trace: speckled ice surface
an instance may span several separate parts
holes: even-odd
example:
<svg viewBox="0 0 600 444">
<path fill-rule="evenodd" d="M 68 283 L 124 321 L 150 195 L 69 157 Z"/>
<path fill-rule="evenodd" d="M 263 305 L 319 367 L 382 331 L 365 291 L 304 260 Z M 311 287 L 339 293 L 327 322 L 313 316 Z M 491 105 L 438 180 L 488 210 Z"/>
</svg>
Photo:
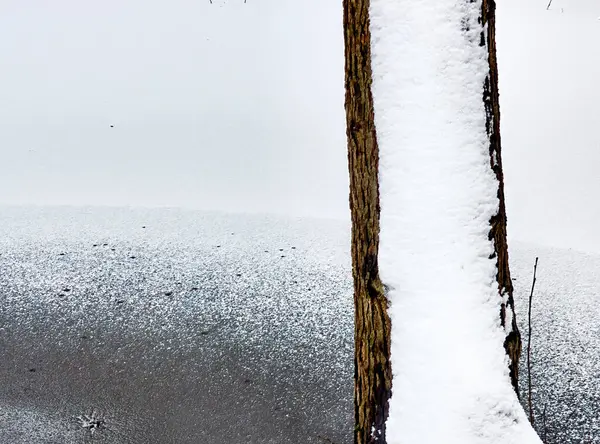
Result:
<svg viewBox="0 0 600 444">
<path fill-rule="evenodd" d="M 77 443 L 91 435 L 75 417 L 95 411 L 106 420 L 106 427 L 94 432 L 94 441 L 116 443 L 252 443 L 347 442 L 351 433 L 352 411 L 352 302 L 347 226 L 342 222 L 294 220 L 268 217 L 228 216 L 172 210 L 50 209 L 1 208 L 0 217 L 0 343 L 0 443 Z"/>
<path fill-rule="evenodd" d="M 348 226 L 344 222 L 259 216 L 210 214 L 177 210 L 146 210 L 59 208 L 1 208 L 0 213 L 0 444 L 149 443 L 206 443 L 210 444 L 267 443 L 350 443 L 352 426 L 352 288 L 349 259 Z M 600 391 L 600 258 L 570 251 L 513 243 L 509 246 L 522 332 L 534 258 L 540 256 L 534 308 L 534 398 L 538 407 L 547 404 L 548 444 L 600 442 L 599 411 Z M 92 436 L 75 417 L 95 413 L 107 423 Z"/>
<path fill-rule="evenodd" d="M 587 254 L 572 250 L 548 248 L 525 244 L 515 244 L 511 254 L 512 275 L 514 279 L 516 307 L 524 344 L 521 367 L 522 402 L 526 404 L 527 396 L 526 344 L 527 326 L 526 318 L 528 298 L 530 294 L 535 257 L 540 256 L 532 307 L 532 389 L 536 420 L 536 428 L 543 437 L 543 410 L 546 405 L 546 432 L 548 444 L 589 444 L 600 443 L 600 256 Z"/>
</svg>

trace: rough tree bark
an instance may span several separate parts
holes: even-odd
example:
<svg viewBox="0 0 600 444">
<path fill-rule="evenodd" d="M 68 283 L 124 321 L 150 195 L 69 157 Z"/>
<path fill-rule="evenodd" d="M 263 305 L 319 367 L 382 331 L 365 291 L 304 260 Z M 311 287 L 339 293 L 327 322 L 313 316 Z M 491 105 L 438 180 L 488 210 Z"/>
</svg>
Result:
<svg viewBox="0 0 600 444">
<path fill-rule="evenodd" d="M 390 335 L 391 325 L 387 311 L 388 303 L 378 272 L 379 216 L 378 164 L 379 159 L 371 85 L 372 81 L 369 18 L 370 0 L 344 0 L 345 80 L 345 101 L 350 181 L 350 203 L 352 222 L 352 259 L 354 283 L 355 323 L 355 388 L 354 393 L 355 421 L 354 444 L 386 443 L 385 428 L 391 391 Z M 481 45 L 486 46 L 489 54 L 489 72 L 485 80 L 483 98 L 486 114 L 486 128 L 489 139 L 490 165 L 498 181 L 499 212 L 490 220 L 489 238 L 494 241 L 495 251 L 491 258 L 496 260 L 498 289 L 502 300 L 500 316 L 502 325 L 508 331 L 504 344 L 510 363 L 509 367 L 511 382 L 518 396 L 518 364 L 521 351 L 521 340 L 514 311 L 513 288 L 509 270 L 503 173 L 501 155 L 499 95 L 495 35 L 495 0 L 482 0 L 480 23 L 482 27 Z"/>
<path fill-rule="evenodd" d="M 379 156 L 374 118 L 373 98 L 371 88 L 372 81 L 369 18 L 369 0 L 344 0 L 345 72 L 345 101 L 350 182 L 350 205 L 352 221 L 352 260 L 354 283 L 355 325 L 355 386 L 354 395 L 355 421 L 354 440 L 355 444 L 385 443 L 385 428 L 391 391 L 390 336 L 391 324 L 387 311 L 388 303 L 378 271 L 379 225 L 379 203 L 378 172 Z"/>
<path fill-rule="evenodd" d="M 500 316 L 502 325 L 508 332 L 504 344 L 505 349 L 510 361 L 509 367 L 511 382 L 516 393 L 519 398 L 518 381 L 518 366 L 522 348 L 520 332 L 518 328 L 514 309 L 513 288 L 509 267 L 509 262 L 506 230 L 507 222 L 505 206 L 504 183 L 501 152 L 500 121 L 499 95 L 498 84 L 498 70 L 496 53 L 495 30 L 495 13 L 496 5 L 495 0 L 482 0 L 482 23 L 484 27 L 481 38 L 481 45 L 487 45 L 490 69 L 485 81 L 483 98 L 486 111 L 486 128 L 490 143 L 489 150 L 491 167 L 495 174 L 499 184 L 497 194 L 499 201 L 499 211 L 490 221 L 490 227 L 489 238 L 494 240 L 495 252 L 492 256 L 497 262 L 497 279 L 499 294 L 503 299 Z M 509 322 L 510 326 L 505 325 Z"/>
</svg>

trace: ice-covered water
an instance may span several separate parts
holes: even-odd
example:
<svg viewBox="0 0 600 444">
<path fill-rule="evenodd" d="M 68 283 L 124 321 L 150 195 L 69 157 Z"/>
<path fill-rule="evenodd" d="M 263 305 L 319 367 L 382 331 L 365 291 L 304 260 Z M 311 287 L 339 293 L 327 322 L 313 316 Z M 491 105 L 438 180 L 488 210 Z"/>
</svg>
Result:
<svg viewBox="0 0 600 444">
<path fill-rule="evenodd" d="M 74 443 L 94 432 L 94 442 L 126 443 L 157 442 L 253 443 L 346 442 L 351 433 L 352 361 L 352 294 L 343 223 L 304 221 L 265 217 L 211 215 L 173 210 L 152 211 L 69 209 L 10 209 L 2 211 L 0 253 L 0 342 L 4 353 L 0 365 L 0 443 Z M 95 413 L 105 421 L 105 427 L 87 428 L 76 417 Z"/>
<path fill-rule="evenodd" d="M 2 208 L 0 215 L 0 438 L 1 444 L 70 444 L 92 439 L 90 432 L 76 417 L 95 413 L 107 423 L 94 432 L 93 442 L 122 443 L 351 443 L 352 431 L 352 286 L 349 259 L 349 231 L 345 222 L 260 216 L 211 214 L 176 210 L 144 210 L 73 208 Z M 600 443 L 599 411 L 600 341 L 600 258 L 578 252 L 511 243 L 511 260 L 521 332 L 525 335 L 526 306 L 535 255 L 540 257 L 533 309 L 533 385 L 538 424 L 546 404 L 548 444 Z M 526 370 L 522 365 L 521 382 L 526 381 Z"/>
</svg>

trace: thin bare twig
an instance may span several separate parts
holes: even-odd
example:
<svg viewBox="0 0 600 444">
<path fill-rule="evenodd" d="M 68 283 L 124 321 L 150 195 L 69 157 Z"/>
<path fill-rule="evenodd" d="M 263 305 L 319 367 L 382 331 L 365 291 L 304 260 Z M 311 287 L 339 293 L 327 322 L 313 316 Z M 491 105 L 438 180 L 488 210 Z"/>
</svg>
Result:
<svg viewBox="0 0 600 444">
<path fill-rule="evenodd" d="M 546 404 L 544 404 L 543 414 L 542 418 L 543 432 L 543 443 L 546 444 L 548 443 L 547 438 L 546 416 Z"/>
<path fill-rule="evenodd" d="M 527 356 L 528 382 L 528 395 L 529 411 L 530 423 L 534 426 L 534 418 L 532 402 L 532 394 L 531 371 L 531 361 L 530 357 L 531 349 L 531 343 L 532 325 L 531 320 L 532 302 L 535 284 L 536 282 L 536 274 L 538 262 L 538 257 L 536 257 L 535 262 L 534 269 L 532 286 L 530 295 L 529 299 L 528 318 L 528 333 Z"/>
<path fill-rule="evenodd" d="M 549 2 L 546 9 L 549 10 L 550 7 L 553 0 L 549 0 Z"/>
<path fill-rule="evenodd" d="M 318 436 L 317 434 L 317 438 L 328 444 L 334 444 L 336 443 L 329 438 L 324 436 L 323 436 L 319 434 Z"/>
</svg>

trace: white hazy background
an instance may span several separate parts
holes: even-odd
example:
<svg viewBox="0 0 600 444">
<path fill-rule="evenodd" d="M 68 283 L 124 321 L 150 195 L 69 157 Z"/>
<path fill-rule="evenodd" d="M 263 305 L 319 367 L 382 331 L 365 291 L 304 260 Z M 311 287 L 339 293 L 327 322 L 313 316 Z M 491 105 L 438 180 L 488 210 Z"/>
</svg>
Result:
<svg viewBox="0 0 600 444">
<path fill-rule="evenodd" d="M 88 3 L 78 0 L 0 0 L 0 204 L 175 206 L 241 212 L 263 212 L 348 219 L 348 182 L 343 101 L 343 45 L 341 0 L 213 0 L 115 0 Z M 546 0 L 504 0 L 498 3 L 498 38 L 503 137 L 509 233 L 515 239 L 600 253 L 600 170 L 600 87 L 596 86 L 600 75 L 600 4 L 595 0 L 554 0 L 548 12 Z"/>
<path fill-rule="evenodd" d="M 0 154 L 2 161 L 0 203 L 190 206 L 199 208 L 344 216 L 348 208 L 343 99 L 343 45 L 341 6 L 337 1 L 239 0 L 224 1 L 192 0 L 114 0 L 94 1 L 66 0 L 0 0 Z"/>
</svg>

